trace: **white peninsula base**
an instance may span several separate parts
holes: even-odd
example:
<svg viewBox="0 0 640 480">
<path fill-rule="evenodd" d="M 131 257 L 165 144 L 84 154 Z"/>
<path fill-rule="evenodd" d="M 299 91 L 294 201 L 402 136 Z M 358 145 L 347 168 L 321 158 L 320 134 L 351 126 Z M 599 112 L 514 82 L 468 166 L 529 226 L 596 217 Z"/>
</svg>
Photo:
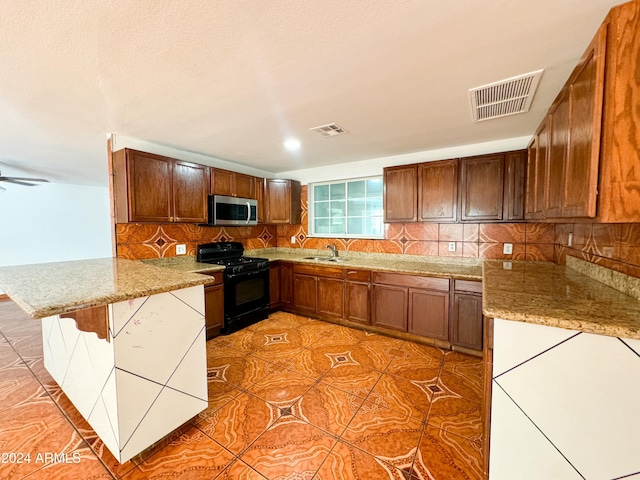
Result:
<svg viewBox="0 0 640 480">
<path fill-rule="evenodd" d="M 594 334 L 546 326 L 506 320 L 495 318 L 494 323 L 493 365 L 489 478 L 493 480 L 542 479 L 546 480 L 640 478 L 640 449 L 637 437 L 640 427 L 638 400 L 640 396 L 640 341 Z"/>
<path fill-rule="evenodd" d="M 208 403 L 207 390 L 204 296 L 203 285 L 186 288 L 108 305 L 108 339 L 99 339 L 95 333 L 80 331 L 72 318 L 64 318 L 65 314 L 46 317 L 42 322 L 44 361 L 48 371 L 119 462 L 123 463 L 142 451 L 205 409 Z"/>
</svg>

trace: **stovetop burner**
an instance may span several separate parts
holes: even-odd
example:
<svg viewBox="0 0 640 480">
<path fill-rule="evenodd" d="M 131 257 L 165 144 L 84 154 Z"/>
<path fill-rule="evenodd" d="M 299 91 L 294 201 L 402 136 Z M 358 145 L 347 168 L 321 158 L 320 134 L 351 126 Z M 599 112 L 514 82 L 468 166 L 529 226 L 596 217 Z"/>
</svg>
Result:
<svg viewBox="0 0 640 480">
<path fill-rule="evenodd" d="M 203 244 L 198 246 L 196 260 L 201 263 L 218 264 L 226 267 L 225 274 L 245 272 L 268 268 L 269 264 L 269 259 L 253 257 L 243 257 L 244 247 L 240 242 L 212 242 L 214 243 Z"/>
</svg>

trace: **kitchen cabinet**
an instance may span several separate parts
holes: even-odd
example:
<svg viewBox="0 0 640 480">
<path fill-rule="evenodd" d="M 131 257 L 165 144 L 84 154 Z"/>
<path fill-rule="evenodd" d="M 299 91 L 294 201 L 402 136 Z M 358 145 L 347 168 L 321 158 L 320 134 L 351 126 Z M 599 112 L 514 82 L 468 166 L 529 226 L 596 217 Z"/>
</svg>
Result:
<svg viewBox="0 0 640 480">
<path fill-rule="evenodd" d="M 458 215 L 458 159 L 452 159 L 418 164 L 418 215 L 419 221 L 432 222 L 456 222 Z"/>
<path fill-rule="evenodd" d="M 206 196 L 208 192 L 209 173 L 207 167 L 162 156 L 129 149 L 123 149 L 113 153 L 113 169 L 114 207 L 116 223 L 139 222 L 187 222 L 191 223 L 206 222 L 207 217 Z"/>
<path fill-rule="evenodd" d="M 178 160 L 175 160 L 173 164 L 173 222 L 206 223 L 207 219 L 207 191 L 209 180 L 209 176 L 208 167 Z"/>
<path fill-rule="evenodd" d="M 312 265 L 300 265 L 296 264 L 293 268 L 293 309 L 299 313 L 312 316 L 316 315 L 322 318 L 342 319 L 344 312 L 344 269 L 332 267 L 320 267 Z"/>
<path fill-rule="evenodd" d="M 417 221 L 417 165 L 403 165 L 383 169 L 383 183 L 384 223 L 405 222 L 413 222 Z"/>
<path fill-rule="evenodd" d="M 482 282 L 455 280 L 454 285 L 451 337 L 451 342 L 453 345 L 480 351 L 483 347 L 483 326 L 482 303 Z"/>
<path fill-rule="evenodd" d="M 372 301 L 372 324 L 378 326 L 425 336 L 444 341 L 449 341 L 449 279 L 425 277 L 383 272 L 373 272 Z"/>
<path fill-rule="evenodd" d="M 551 107 L 549 115 L 550 134 L 549 137 L 550 142 L 545 171 L 545 184 L 544 217 L 549 218 L 555 218 L 562 217 L 562 198 L 564 186 L 569 179 L 565 177 L 565 169 L 570 126 L 569 121 L 569 97 L 565 88 Z"/>
<path fill-rule="evenodd" d="M 538 220 L 544 218 L 544 195 L 547 158 L 549 147 L 547 120 L 545 120 L 538 129 L 531 142 L 528 148 L 527 168 L 525 202 L 525 219 L 530 220 Z"/>
<path fill-rule="evenodd" d="M 289 262 L 280 262 L 279 274 L 280 276 L 280 300 L 281 304 L 285 307 L 290 307 L 293 302 L 293 264 Z"/>
<path fill-rule="evenodd" d="M 257 177 L 253 177 L 255 197 L 257 201 L 257 213 L 258 223 L 265 223 L 264 188 L 264 178 Z"/>
<path fill-rule="evenodd" d="M 371 272 L 367 270 L 352 270 L 348 269 L 346 272 L 346 277 L 344 298 L 345 308 L 345 319 L 356 323 L 367 324 L 371 324 Z"/>
<path fill-rule="evenodd" d="M 211 192 L 212 194 L 254 199 L 256 198 L 254 177 L 240 173 L 217 168 L 211 168 Z"/>
<path fill-rule="evenodd" d="M 270 269 L 269 282 L 270 290 L 270 308 L 272 311 L 275 310 L 281 306 L 281 298 L 280 294 L 281 292 L 280 269 L 280 263 L 276 261 L 277 262 L 270 262 Z"/>
<path fill-rule="evenodd" d="M 265 180 L 265 223 L 272 224 L 300 224 L 301 220 L 301 187 L 300 182 L 294 180 L 276 179 L 270 178 Z"/>
<path fill-rule="evenodd" d="M 204 290 L 205 300 L 205 313 L 206 339 L 209 340 L 219 335 L 224 325 L 224 295 L 223 276 L 223 272 L 219 272 L 205 273 L 215 279 L 215 284 L 205 286 Z"/>
<path fill-rule="evenodd" d="M 464 158 L 460 160 L 460 192 L 461 220 L 474 222 L 493 221 L 515 221 L 524 219 L 524 197 L 526 158 L 526 150 Z"/>
</svg>

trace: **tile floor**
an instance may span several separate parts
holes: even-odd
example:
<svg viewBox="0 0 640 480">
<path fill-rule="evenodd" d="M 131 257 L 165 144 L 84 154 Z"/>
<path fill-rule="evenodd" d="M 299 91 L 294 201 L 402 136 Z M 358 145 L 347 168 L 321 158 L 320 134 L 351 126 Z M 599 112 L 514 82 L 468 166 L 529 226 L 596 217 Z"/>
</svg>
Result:
<svg viewBox="0 0 640 480">
<path fill-rule="evenodd" d="M 39 322 L 29 319 L 10 301 L 0 302 L 0 478 L 5 479 L 202 479 L 266 479 L 272 480 L 395 479 L 401 480 L 482 479 L 481 421 L 482 363 L 477 358 L 280 312 L 249 328 L 208 342 L 209 408 L 168 437 L 125 464 L 118 464 L 44 369 Z M 20 458 L 7 455 L 12 452 L 26 456 Z"/>
</svg>

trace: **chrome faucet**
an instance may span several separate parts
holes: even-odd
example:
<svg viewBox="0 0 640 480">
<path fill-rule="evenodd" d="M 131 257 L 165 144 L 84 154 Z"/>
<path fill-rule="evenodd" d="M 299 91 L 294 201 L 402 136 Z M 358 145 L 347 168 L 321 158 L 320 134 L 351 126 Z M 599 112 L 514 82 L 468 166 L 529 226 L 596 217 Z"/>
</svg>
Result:
<svg viewBox="0 0 640 480">
<path fill-rule="evenodd" d="M 325 248 L 329 248 L 331 250 L 332 254 L 332 258 L 334 258 L 338 257 L 338 250 L 336 245 L 334 242 L 333 246 L 327 244 Z"/>
</svg>

